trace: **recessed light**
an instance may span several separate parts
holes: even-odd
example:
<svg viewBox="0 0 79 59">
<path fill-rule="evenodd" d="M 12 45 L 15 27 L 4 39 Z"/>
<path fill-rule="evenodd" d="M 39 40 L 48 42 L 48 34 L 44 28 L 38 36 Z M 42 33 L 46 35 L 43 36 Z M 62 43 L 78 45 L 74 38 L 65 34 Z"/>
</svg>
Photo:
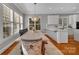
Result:
<svg viewBox="0 0 79 59">
<path fill-rule="evenodd" d="M 49 8 L 50 11 L 52 8 Z"/>
<path fill-rule="evenodd" d="M 62 9 L 64 9 L 64 7 L 59 8 Z"/>
<path fill-rule="evenodd" d="M 71 8 L 74 9 L 76 9 L 76 7 Z"/>
</svg>

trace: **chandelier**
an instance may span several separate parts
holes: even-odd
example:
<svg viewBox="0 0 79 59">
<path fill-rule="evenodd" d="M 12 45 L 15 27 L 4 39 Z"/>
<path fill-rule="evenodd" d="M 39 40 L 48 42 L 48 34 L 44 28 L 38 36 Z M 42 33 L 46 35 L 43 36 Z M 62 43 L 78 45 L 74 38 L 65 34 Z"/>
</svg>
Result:
<svg viewBox="0 0 79 59">
<path fill-rule="evenodd" d="M 36 16 L 36 7 L 37 3 L 34 3 L 34 16 L 32 17 L 32 21 L 36 22 L 37 21 L 40 19 L 38 18 L 40 17 Z"/>
</svg>

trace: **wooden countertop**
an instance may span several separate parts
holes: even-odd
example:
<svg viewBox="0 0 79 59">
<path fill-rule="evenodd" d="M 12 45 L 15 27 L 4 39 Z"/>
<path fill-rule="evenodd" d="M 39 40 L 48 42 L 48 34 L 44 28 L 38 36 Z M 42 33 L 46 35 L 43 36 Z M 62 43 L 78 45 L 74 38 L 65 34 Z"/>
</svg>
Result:
<svg viewBox="0 0 79 59">
<path fill-rule="evenodd" d="M 34 32 L 30 30 L 23 35 L 21 37 L 22 40 L 38 40 L 42 38 L 43 37 L 43 33 L 40 31 L 36 31 Z"/>
</svg>

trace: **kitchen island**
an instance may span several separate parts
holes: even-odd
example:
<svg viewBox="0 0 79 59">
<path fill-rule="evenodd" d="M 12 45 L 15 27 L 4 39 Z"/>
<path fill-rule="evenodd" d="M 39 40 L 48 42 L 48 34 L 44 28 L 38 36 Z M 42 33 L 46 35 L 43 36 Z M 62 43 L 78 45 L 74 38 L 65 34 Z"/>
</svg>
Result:
<svg viewBox="0 0 79 59">
<path fill-rule="evenodd" d="M 63 29 L 55 28 L 57 29 L 51 28 L 53 29 L 48 28 L 47 30 L 46 28 L 46 34 L 50 37 L 55 41 L 58 43 L 68 43 L 68 30 L 67 29 Z"/>
<path fill-rule="evenodd" d="M 44 54 L 43 51 L 43 40 L 42 39 L 43 35 L 41 31 L 34 31 L 36 32 L 32 31 L 29 31 L 27 32 L 23 35 L 21 37 L 22 42 L 23 52 L 24 54 L 35 55 L 39 55 Z"/>
</svg>

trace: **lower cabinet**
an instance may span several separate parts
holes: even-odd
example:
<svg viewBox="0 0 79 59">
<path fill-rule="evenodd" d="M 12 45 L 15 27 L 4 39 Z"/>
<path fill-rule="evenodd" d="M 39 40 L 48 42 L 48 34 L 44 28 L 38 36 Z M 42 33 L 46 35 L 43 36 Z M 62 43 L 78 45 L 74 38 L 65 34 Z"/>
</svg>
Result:
<svg viewBox="0 0 79 59">
<path fill-rule="evenodd" d="M 49 36 L 55 41 L 58 43 L 68 43 L 68 31 L 66 30 L 57 29 L 59 30 L 57 31 L 48 30 L 46 31 Z"/>
<path fill-rule="evenodd" d="M 79 29 L 74 29 L 74 40 L 79 41 Z"/>
<path fill-rule="evenodd" d="M 68 43 L 68 32 L 66 31 L 61 31 L 57 32 L 57 43 Z"/>
</svg>

